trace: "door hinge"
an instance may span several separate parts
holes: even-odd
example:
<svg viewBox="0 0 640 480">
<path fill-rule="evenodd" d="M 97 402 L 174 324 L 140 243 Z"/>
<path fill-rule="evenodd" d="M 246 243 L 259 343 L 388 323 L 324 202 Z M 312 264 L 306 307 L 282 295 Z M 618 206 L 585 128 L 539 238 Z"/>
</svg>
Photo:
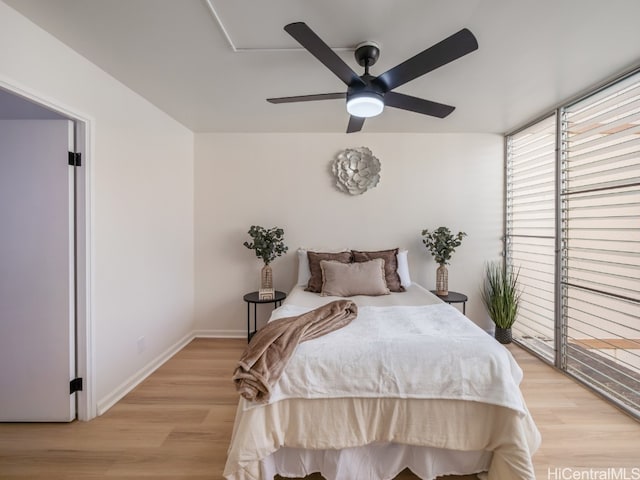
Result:
<svg viewBox="0 0 640 480">
<path fill-rule="evenodd" d="M 70 166 L 77 166 L 77 167 L 81 166 L 81 153 L 72 152 L 68 152 L 68 162 Z"/>
<path fill-rule="evenodd" d="M 70 394 L 83 390 L 83 380 L 80 376 L 80 378 L 76 378 L 70 381 Z"/>
</svg>

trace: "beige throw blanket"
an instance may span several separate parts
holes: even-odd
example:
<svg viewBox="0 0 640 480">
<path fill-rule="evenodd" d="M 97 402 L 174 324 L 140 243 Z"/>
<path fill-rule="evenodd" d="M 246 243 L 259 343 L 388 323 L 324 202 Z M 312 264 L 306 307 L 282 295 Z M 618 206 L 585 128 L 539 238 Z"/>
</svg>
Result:
<svg viewBox="0 0 640 480">
<path fill-rule="evenodd" d="M 240 395 L 248 400 L 263 402 L 268 401 L 271 389 L 278 380 L 299 343 L 319 337 L 346 326 L 357 316 L 357 306 L 352 300 L 337 300 L 298 316 L 279 319 L 270 322 L 256 333 L 242 355 L 233 376 L 233 380 Z"/>
</svg>

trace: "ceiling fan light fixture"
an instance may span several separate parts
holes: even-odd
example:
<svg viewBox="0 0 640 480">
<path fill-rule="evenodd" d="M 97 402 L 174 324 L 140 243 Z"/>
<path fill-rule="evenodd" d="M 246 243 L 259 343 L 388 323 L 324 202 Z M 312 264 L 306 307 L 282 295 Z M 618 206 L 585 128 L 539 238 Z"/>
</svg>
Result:
<svg viewBox="0 0 640 480">
<path fill-rule="evenodd" d="M 369 41 L 357 45 L 354 54 L 357 63 L 365 69 L 364 74 L 359 75 L 305 23 L 299 21 L 285 25 L 284 30 L 326 67 L 348 87 L 346 92 L 305 95 L 266 99 L 271 103 L 306 102 L 320 100 L 346 99 L 346 108 L 350 115 L 346 133 L 353 133 L 361 130 L 367 118 L 382 114 L 385 103 L 391 107 L 443 119 L 453 111 L 455 107 L 400 93 L 393 91 L 398 87 L 449 63 L 478 49 L 477 39 L 468 29 L 464 28 L 381 74 L 377 76 L 370 74 L 369 68 L 376 63 L 380 55 L 380 48 L 378 44 Z"/>
<path fill-rule="evenodd" d="M 358 117 L 367 118 L 376 116 L 382 113 L 384 107 L 384 103 L 381 96 L 375 93 L 369 92 L 365 92 L 363 93 L 357 94 L 350 96 L 347 102 L 347 110 L 350 115 Z"/>
</svg>

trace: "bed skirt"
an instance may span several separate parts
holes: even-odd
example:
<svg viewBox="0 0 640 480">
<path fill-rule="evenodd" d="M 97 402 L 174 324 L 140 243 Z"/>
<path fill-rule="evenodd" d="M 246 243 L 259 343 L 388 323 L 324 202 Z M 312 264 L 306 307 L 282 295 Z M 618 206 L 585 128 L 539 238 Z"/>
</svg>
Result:
<svg viewBox="0 0 640 480">
<path fill-rule="evenodd" d="M 488 466 L 488 480 L 535 480 L 531 457 L 540 444 L 540 435 L 530 415 L 507 408 L 478 402 L 450 400 L 336 398 L 332 399 L 289 399 L 255 408 L 245 409 L 244 398 L 239 403 L 224 475 L 228 480 L 270 480 L 279 457 L 268 458 L 283 447 L 310 450 L 339 450 L 378 444 L 383 448 L 398 444 L 402 445 L 469 452 L 491 452 Z M 401 470 L 411 466 L 401 458 L 394 468 Z M 388 478 L 385 474 L 379 477 L 367 476 L 365 480 L 384 480 Z M 332 479 L 329 471 L 321 470 L 326 479 Z"/>
<path fill-rule="evenodd" d="M 263 479 L 273 479 L 276 474 L 286 478 L 303 478 L 315 472 L 320 472 L 326 480 L 391 480 L 407 467 L 422 480 L 432 480 L 443 475 L 465 475 L 488 471 L 492 456 L 491 452 L 477 451 L 462 451 L 389 443 L 383 444 L 377 443 L 372 445 L 335 450 L 330 449 L 320 450 L 313 450 L 285 447 L 278 450 L 261 461 L 261 474 Z"/>
</svg>

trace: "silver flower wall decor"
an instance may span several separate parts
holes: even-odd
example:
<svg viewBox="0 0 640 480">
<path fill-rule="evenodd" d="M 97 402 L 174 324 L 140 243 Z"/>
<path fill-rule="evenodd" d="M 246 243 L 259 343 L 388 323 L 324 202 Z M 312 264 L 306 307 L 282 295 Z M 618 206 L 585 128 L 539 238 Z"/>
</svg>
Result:
<svg viewBox="0 0 640 480">
<path fill-rule="evenodd" d="M 332 171 L 336 179 L 336 187 L 343 192 L 353 195 L 359 195 L 374 187 L 379 183 L 381 166 L 379 159 L 375 157 L 369 149 L 365 147 L 358 148 L 349 148 L 342 151 L 337 155 L 332 164 Z"/>
</svg>

